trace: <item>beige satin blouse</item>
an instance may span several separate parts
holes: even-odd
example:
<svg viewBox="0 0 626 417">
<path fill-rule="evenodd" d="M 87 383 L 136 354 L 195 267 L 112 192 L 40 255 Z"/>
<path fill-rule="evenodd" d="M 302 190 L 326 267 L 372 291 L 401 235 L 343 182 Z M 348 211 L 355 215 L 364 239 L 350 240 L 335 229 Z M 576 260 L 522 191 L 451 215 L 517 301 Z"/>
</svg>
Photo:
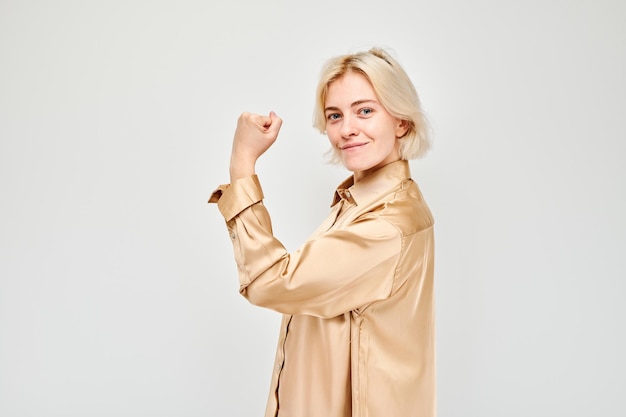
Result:
<svg viewBox="0 0 626 417">
<path fill-rule="evenodd" d="M 352 177 L 340 184 L 336 191 L 330 215 L 300 249 L 290 254 L 273 235 L 269 213 L 262 203 L 263 195 L 257 176 L 246 177 L 218 188 L 208 201 L 216 202 L 227 223 L 239 272 L 240 291 L 251 303 L 281 312 L 283 317 L 265 417 L 432 417 L 436 416 L 435 341 L 433 270 L 434 257 L 433 218 L 415 182 L 411 180 L 408 161 L 397 161 L 383 167 L 353 185 Z"/>
</svg>

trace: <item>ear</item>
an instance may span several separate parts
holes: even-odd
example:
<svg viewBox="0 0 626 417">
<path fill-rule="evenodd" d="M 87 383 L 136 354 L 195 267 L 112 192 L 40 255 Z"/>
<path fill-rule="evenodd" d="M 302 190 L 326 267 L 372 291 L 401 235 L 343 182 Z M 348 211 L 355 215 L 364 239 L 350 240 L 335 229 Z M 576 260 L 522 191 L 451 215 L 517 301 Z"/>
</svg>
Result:
<svg viewBox="0 0 626 417">
<path fill-rule="evenodd" d="M 407 120 L 398 120 L 398 123 L 396 129 L 396 136 L 397 138 L 401 138 L 406 135 L 409 129 L 409 121 Z"/>
</svg>

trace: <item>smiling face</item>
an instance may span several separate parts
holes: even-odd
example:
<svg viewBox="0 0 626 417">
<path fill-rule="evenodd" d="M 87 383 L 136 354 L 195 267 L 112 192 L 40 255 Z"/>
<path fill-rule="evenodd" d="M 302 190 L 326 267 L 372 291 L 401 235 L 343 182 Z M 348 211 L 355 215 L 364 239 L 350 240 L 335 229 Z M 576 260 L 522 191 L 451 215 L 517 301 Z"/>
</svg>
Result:
<svg viewBox="0 0 626 417">
<path fill-rule="evenodd" d="M 355 182 L 360 180 L 369 173 L 389 163 L 400 159 L 399 147 L 400 143 L 398 139 L 406 133 L 408 128 L 407 122 L 394 117 L 380 104 L 371 84 L 362 74 L 354 72 L 348 72 L 340 78 L 329 84 L 325 103 L 326 131 L 330 141 L 344 166 L 353 173 Z"/>
</svg>

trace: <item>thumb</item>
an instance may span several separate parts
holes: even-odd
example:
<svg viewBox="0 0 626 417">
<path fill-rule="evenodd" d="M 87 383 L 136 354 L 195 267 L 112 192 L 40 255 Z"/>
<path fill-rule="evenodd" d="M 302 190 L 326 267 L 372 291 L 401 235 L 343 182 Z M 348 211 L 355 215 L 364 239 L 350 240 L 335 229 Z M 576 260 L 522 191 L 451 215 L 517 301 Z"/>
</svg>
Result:
<svg viewBox="0 0 626 417">
<path fill-rule="evenodd" d="M 272 111 L 271 111 L 269 115 L 270 119 L 270 124 L 268 127 L 268 132 L 272 132 L 276 134 L 278 134 L 279 131 L 282 125 L 282 119 L 278 117 L 276 113 Z"/>
</svg>

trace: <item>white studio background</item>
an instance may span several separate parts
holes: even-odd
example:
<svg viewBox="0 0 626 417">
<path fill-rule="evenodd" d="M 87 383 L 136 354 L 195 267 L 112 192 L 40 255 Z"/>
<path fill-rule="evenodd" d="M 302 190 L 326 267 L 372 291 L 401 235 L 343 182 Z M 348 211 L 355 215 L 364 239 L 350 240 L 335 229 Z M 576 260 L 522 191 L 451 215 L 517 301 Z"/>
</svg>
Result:
<svg viewBox="0 0 626 417">
<path fill-rule="evenodd" d="M 216 207 L 205 204 L 212 189 L 227 181 L 230 143 L 239 112 L 276 112 L 285 120 L 280 139 L 257 166 L 277 235 L 293 251 L 326 215 L 334 186 L 348 174 L 323 162 L 326 139 L 311 128 L 313 92 L 320 67 L 328 57 L 377 45 L 390 48 L 413 78 L 435 130 L 435 149 L 424 160 L 412 162 L 413 172 L 433 210 L 437 224 L 438 395 L 440 417 L 626 416 L 626 307 L 626 167 L 626 4 L 622 1 L 370 1 L 348 2 L 231 1 L 0 1 L 0 417 L 83 416 L 261 416 L 265 406 L 279 322 L 278 314 L 249 305 L 240 295 L 228 235 Z"/>
</svg>

